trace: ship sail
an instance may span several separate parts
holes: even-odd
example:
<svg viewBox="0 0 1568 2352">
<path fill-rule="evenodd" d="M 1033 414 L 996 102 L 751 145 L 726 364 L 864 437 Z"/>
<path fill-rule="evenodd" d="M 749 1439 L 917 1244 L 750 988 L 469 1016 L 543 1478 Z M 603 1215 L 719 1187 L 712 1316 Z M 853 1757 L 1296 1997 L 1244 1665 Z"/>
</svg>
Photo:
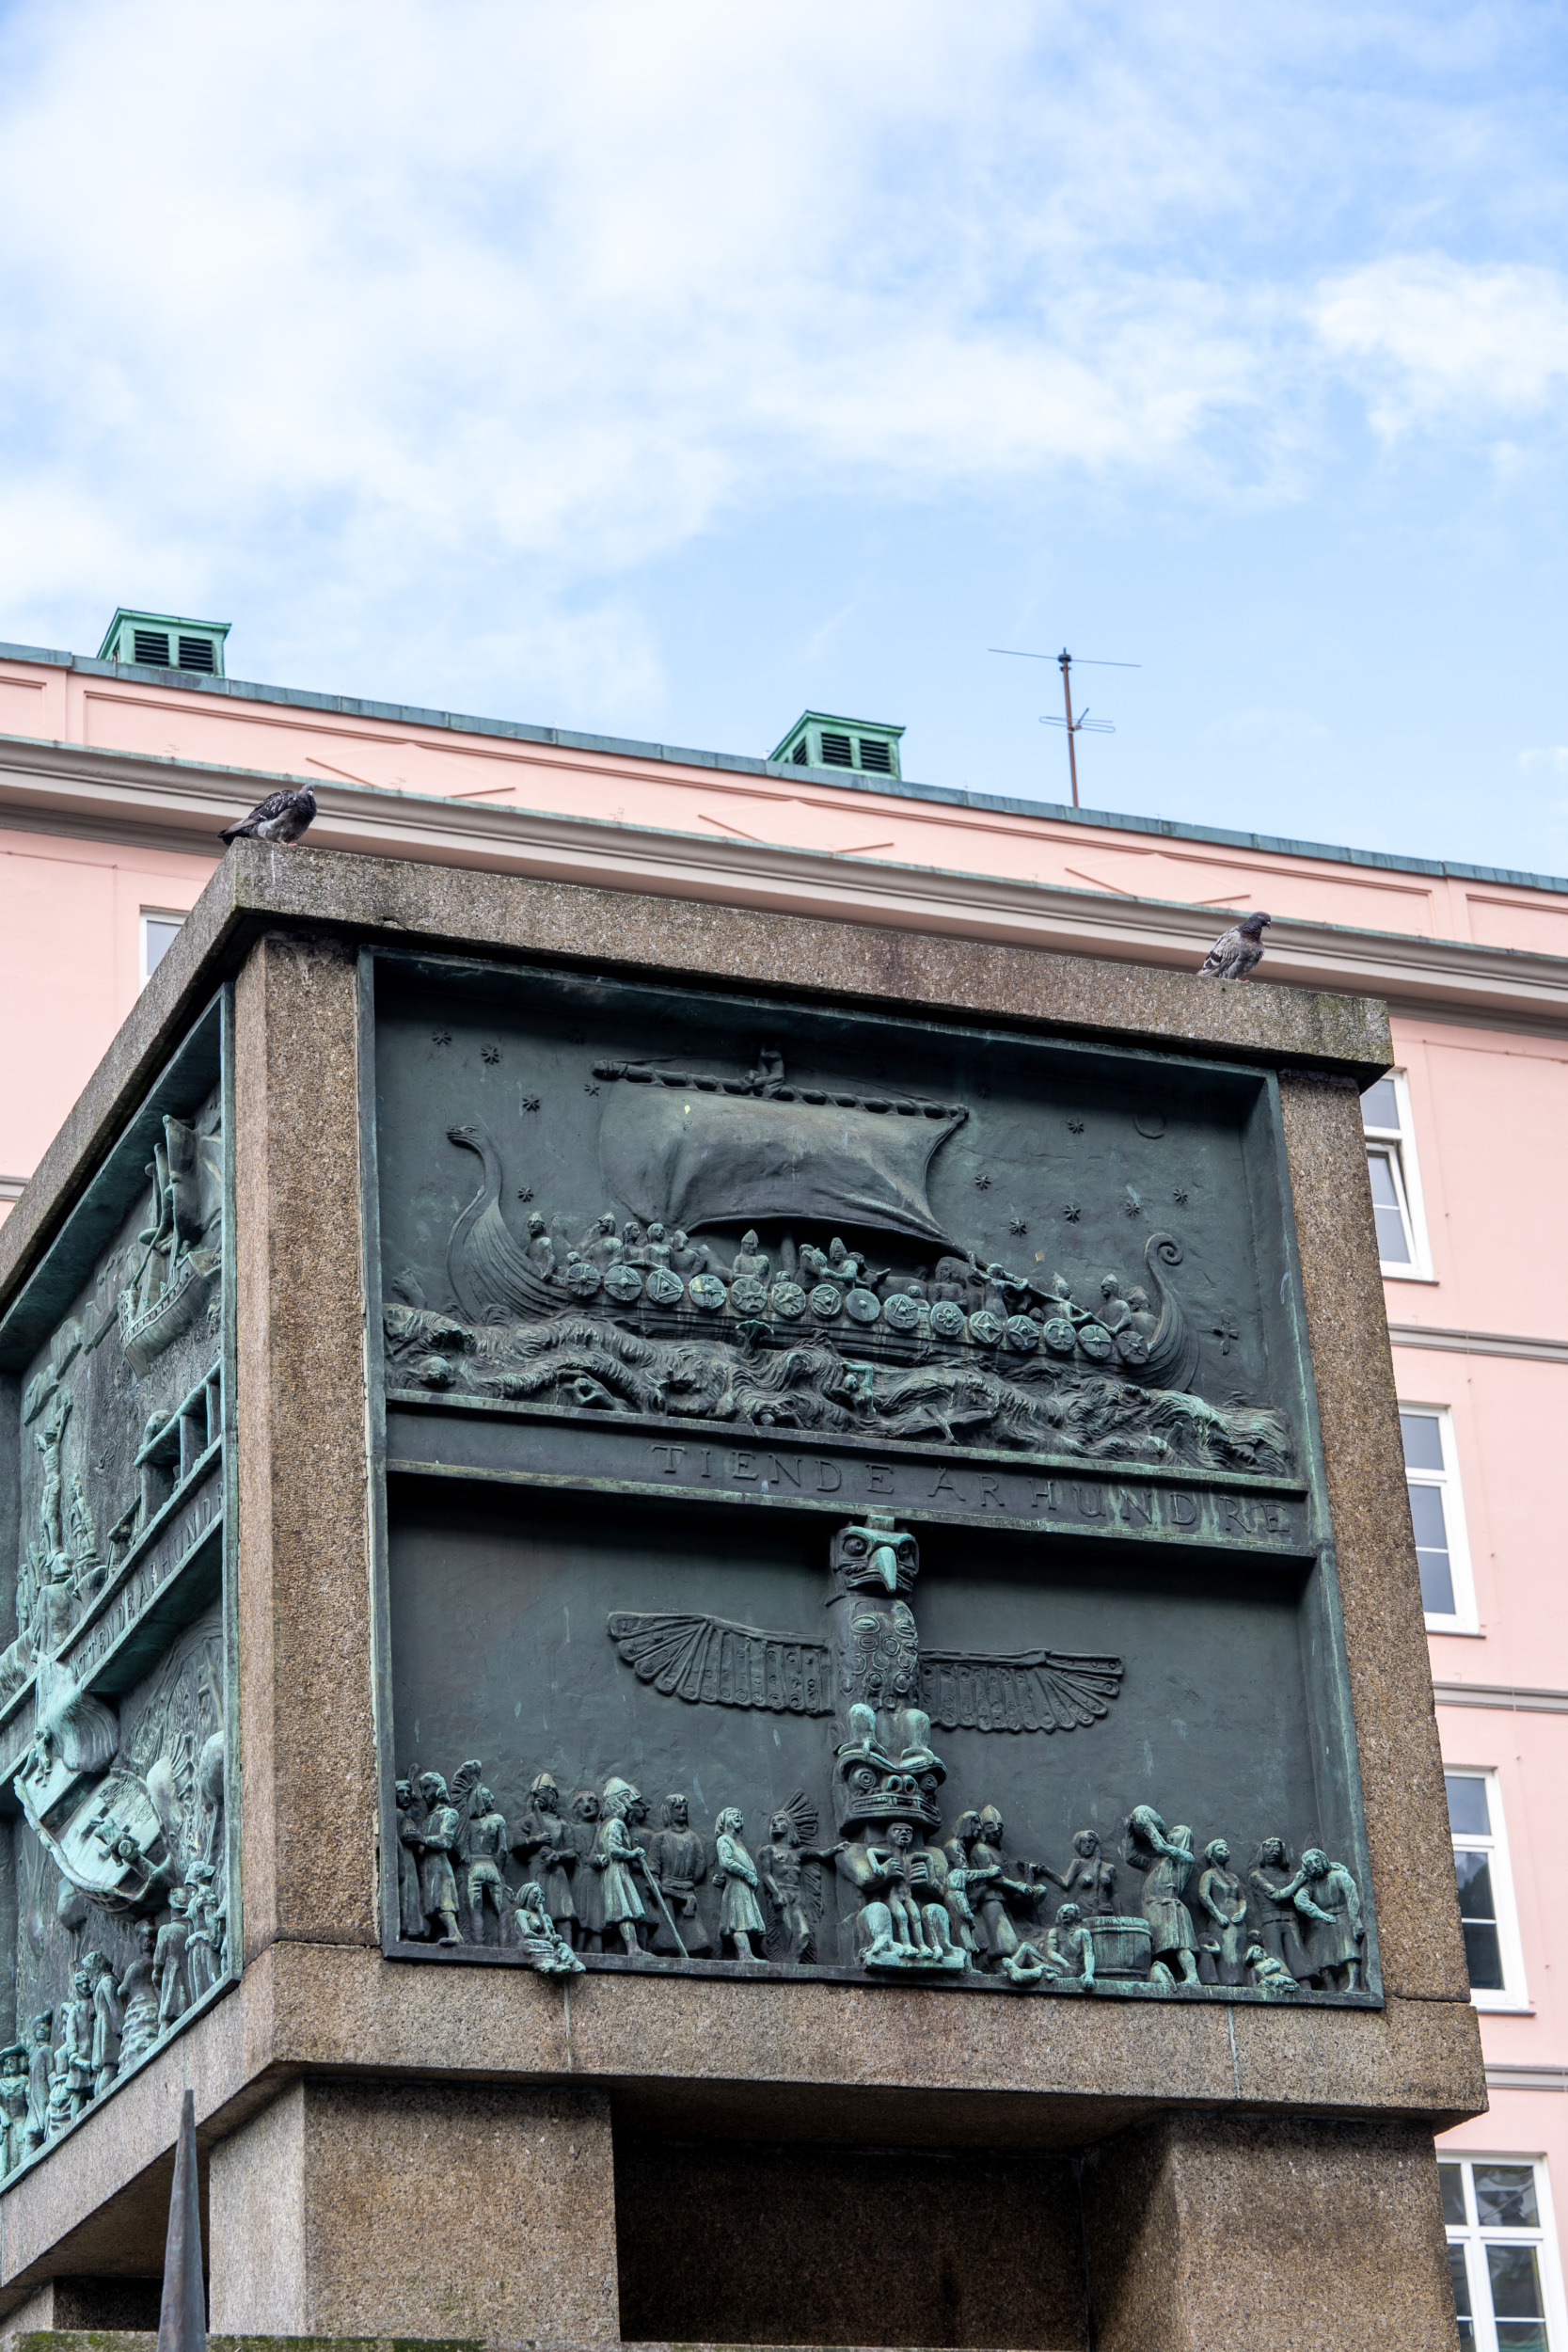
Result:
<svg viewBox="0 0 1568 2352">
<path fill-rule="evenodd" d="M 603 1170 L 612 1194 L 638 1216 L 690 1231 L 725 1224 L 748 1226 L 781 1218 L 897 1233 L 948 1248 L 954 1246 L 931 1212 L 926 1190 L 932 1157 L 967 1116 L 963 1108 L 886 1107 L 708 1091 L 666 1084 L 618 1084 L 606 1106 L 599 1136 Z"/>
</svg>

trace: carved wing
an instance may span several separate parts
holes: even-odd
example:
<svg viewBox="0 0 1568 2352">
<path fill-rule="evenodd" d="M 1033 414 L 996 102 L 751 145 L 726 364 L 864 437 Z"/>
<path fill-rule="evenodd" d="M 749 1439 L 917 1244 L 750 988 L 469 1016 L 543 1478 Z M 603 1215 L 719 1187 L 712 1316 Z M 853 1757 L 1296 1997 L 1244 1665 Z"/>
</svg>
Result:
<svg viewBox="0 0 1568 2352">
<path fill-rule="evenodd" d="M 1058 1652 L 1043 1649 L 992 1656 L 926 1649 L 921 1647 L 921 1705 L 936 1724 L 949 1729 L 958 1727 L 989 1732 L 1056 1731 L 1086 1726 L 1106 1714 L 1109 1702 L 1117 1697 L 1125 1665 L 1119 1658 Z"/>
<path fill-rule="evenodd" d="M 827 1645 L 699 1613 L 614 1613 L 608 1618 L 608 1630 L 621 1657 L 641 1681 L 688 1702 L 813 1715 L 830 1714 L 832 1705 Z"/>
</svg>

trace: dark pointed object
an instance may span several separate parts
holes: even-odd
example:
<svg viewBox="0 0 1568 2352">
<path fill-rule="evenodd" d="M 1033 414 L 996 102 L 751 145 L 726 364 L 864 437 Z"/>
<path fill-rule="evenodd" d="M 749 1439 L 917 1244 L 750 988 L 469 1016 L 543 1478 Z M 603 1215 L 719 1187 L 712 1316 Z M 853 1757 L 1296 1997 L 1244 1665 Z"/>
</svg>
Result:
<svg viewBox="0 0 1568 2352">
<path fill-rule="evenodd" d="M 175 2157 L 156 2352 L 207 2352 L 206 2304 L 202 2265 L 199 2201 L 193 2090 L 185 2090 Z"/>
</svg>

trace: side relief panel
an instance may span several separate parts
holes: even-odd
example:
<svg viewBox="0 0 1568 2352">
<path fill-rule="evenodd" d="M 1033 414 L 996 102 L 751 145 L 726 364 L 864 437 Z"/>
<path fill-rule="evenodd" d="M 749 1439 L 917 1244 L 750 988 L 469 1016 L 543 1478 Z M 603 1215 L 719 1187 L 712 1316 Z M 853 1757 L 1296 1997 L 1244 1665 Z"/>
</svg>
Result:
<svg viewBox="0 0 1568 2352">
<path fill-rule="evenodd" d="M 0 1328 L 0 1366 L 16 1470 L 11 1554 L 0 1568 L 7 1645 L 0 1656 L 0 1828 L 12 1901 L 14 2007 L 0 2060 L 0 2163 L 7 2174 L 38 2157 L 224 1985 L 230 1974 L 237 1842 L 227 1801 L 230 1644 L 226 1633 L 231 1364 L 227 994 L 212 1005 L 127 1128 Z"/>
</svg>

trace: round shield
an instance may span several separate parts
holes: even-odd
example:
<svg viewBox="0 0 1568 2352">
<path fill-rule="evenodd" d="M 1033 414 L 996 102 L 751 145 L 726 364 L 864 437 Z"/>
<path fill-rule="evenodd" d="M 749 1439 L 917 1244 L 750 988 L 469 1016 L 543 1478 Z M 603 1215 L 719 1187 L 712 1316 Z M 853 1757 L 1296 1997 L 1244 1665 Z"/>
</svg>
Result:
<svg viewBox="0 0 1568 2352">
<path fill-rule="evenodd" d="M 1078 1333 L 1078 1343 L 1083 1352 L 1096 1361 L 1104 1361 L 1111 1356 L 1113 1347 L 1112 1336 L 1102 1326 L 1092 1323 L 1082 1326 Z"/>
<path fill-rule="evenodd" d="M 681 1279 L 669 1268 L 661 1266 L 651 1270 L 646 1279 L 646 1295 L 651 1303 L 668 1309 L 679 1304 L 685 1294 L 685 1286 Z"/>
<path fill-rule="evenodd" d="M 730 1301 L 734 1313 L 751 1316 L 766 1313 L 768 1305 L 768 1291 L 765 1283 L 750 1277 L 735 1280 L 730 1287 Z"/>
<path fill-rule="evenodd" d="M 932 1329 L 935 1334 L 946 1340 L 955 1340 L 962 1337 L 966 1327 L 963 1311 L 955 1301 L 943 1300 L 932 1307 L 931 1318 Z"/>
<path fill-rule="evenodd" d="M 1148 1343 L 1145 1335 L 1136 1329 L 1129 1327 L 1119 1332 L 1116 1338 L 1116 1352 L 1122 1362 L 1134 1366 L 1146 1364 L 1148 1357 Z"/>
<path fill-rule="evenodd" d="M 841 1311 L 842 1296 L 837 1285 L 828 1282 L 820 1282 L 814 1287 L 810 1295 L 810 1302 L 814 1314 L 820 1319 L 832 1319 Z"/>
<path fill-rule="evenodd" d="M 1005 1337 L 1009 1347 L 1024 1354 L 1033 1351 L 1038 1343 L 1039 1336 L 1038 1328 L 1028 1316 L 1017 1315 L 1007 1319 L 1005 1328 Z"/>
<path fill-rule="evenodd" d="M 797 1320 L 804 1314 L 807 1302 L 805 1291 L 798 1283 L 787 1279 L 781 1279 L 774 1282 L 769 1297 L 772 1311 L 775 1315 L 789 1321 Z"/>
<path fill-rule="evenodd" d="M 1075 1345 L 1075 1333 L 1072 1324 L 1066 1317 L 1053 1317 L 1045 1321 L 1041 1335 L 1047 1349 L 1053 1354 L 1066 1357 L 1072 1355 Z"/>
<path fill-rule="evenodd" d="M 873 1293 L 862 1287 L 849 1289 L 845 1300 L 845 1308 L 850 1318 L 863 1325 L 868 1325 L 877 1321 L 881 1313 L 880 1303 Z"/>
<path fill-rule="evenodd" d="M 610 1298 L 618 1303 L 628 1304 L 636 1300 L 642 1292 L 642 1278 L 637 1269 L 623 1263 L 616 1263 L 610 1267 L 604 1277 L 604 1288 Z"/>
<path fill-rule="evenodd" d="M 969 1327 L 971 1338 L 983 1346 L 993 1346 L 1000 1341 L 1004 1327 L 1002 1320 L 989 1310 L 982 1309 L 969 1317 Z"/>
<path fill-rule="evenodd" d="M 893 1329 L 903 1332 L 914 1329 L 919 1322 L 919 1310 L 916 1300 L 899 1292 L 892 1295 L 882 1303 L 881 1311 L 883 1318 Z"/>
<path fill-rule="evenodd" d="M 689 1292 L 693 1304 L 705 1312 L 714 1312 L 722 1308 L 726 1297 L 725 1286 L 718 1278 L 707 1274 L 701 1274 L 692 1278 L 689 1285 Z"/>
<path fill-rule="evenodd" d="M 580 1259 L 568 1263 L 565 1278 L 567 1290 L 576 1297 L 584 1298 L 594 1295 L 601 1288 L 601 1279 L 597 1268 L 586 1261 Z"/>
</svg>

